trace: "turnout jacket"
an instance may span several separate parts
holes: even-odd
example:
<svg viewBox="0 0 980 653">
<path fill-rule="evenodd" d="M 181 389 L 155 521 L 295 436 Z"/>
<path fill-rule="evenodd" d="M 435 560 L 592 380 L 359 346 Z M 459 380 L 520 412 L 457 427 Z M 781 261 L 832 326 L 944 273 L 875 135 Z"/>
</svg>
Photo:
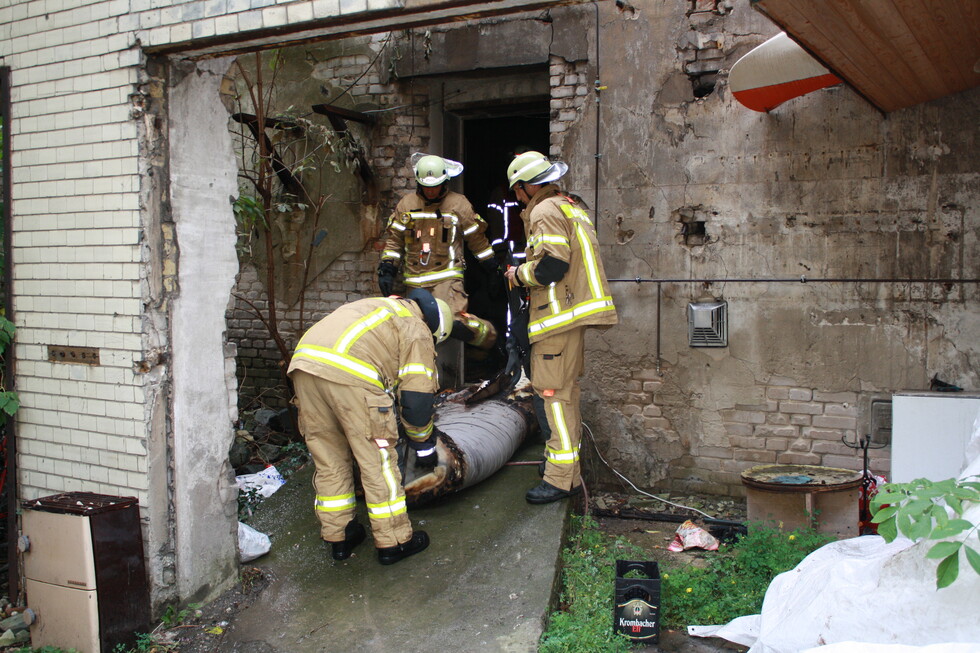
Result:
<svg viewBox="0 0 980 653">
<path fill-rule="evenodd" d="M 403 282 L 410 287 L 430 287 L 446 280 L 463 277 L 464 264 L 463 241 L 478 260 L 483 261 L 494 255 L 485 235 L 487 224 L 473 209 L 471 204 L 463 195 L 450 191 L 441 201 L 429 204 L 416 192 L 404 196 L 399 202 L 387 225 L 385 242 L 380 260 L 388 260 L 403 270 Z"/>
<path fill-rule="evenodd" d="M 432 432 L 432 399 L 438 388 L 433 337 L 416 302 L 401 298 L 366 298 L 343 305 L 320 320 L 303 335 L 291 359 L 287 373 L 300 370 L 335 383 L 363 388 L 368 407 L 382 410 L 397 398 L 401 407 L 401 418 L 407 434 L 412 440 L 425 441 Z"/>
<path fill-rule="evenodd" d="M 526 262 L 518 267 L 517 276 L 521 283 L 529 288 L 529 339 L 531 343 L 575 327 L 589 326 L 607 328 L 617 323 L 618 319 L 600 257 L 598 243 L 593 225 L 587 213 L 571 199 L 562 195 L 556 185 L 549 184 L 538 190 L 521 215 L 527 235 Z M 539 279 L 550 276 L 539 268 L 546 256 L 567 264 L 567 269 L 558 280 L 544 283 Z"/>
</svg>

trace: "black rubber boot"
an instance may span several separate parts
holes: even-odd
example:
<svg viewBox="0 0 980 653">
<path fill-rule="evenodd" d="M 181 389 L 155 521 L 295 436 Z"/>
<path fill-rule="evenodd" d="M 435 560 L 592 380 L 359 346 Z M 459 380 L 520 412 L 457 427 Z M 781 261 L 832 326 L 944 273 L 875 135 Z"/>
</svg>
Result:
<svg viewBox="0 0 980 653">
<path fill-rule="evenodd" d="M 538 464 L 537 469 L 539 477 L 543 478 L 545 474 L 546 468 L 546 461 L 542 461 Z"/>
<path fill-rule="evenodd" d="M 415 531 L 412 537 L 409 541 L 393 547 L 381 548 L 377 549 L 379 562 L 383 565 L 390 565 L 410 556 L 420 552 L 427 548 L 430 542 L 428 535 L 425 531 Z"/>
<path fill-rule="evenodd" d="M 365 527 L 355 520 L 351 520 L 345 528 L 345 539 L 340 542 L 332 542 L 332 556 L 336 561 L 344 560 L 350 557 L 354 548 L 364 541 L 366 534 Z"/>
<path fill-rule="evenodd" d="M 533 488 L 526 493 L 526 502 L 533 504 L 546 504 L 579 494 L 581 491 L 581 485 L 574 487 L 568 491 L 560 489 L 543 480 L 539 485 Z"/>
</svg>

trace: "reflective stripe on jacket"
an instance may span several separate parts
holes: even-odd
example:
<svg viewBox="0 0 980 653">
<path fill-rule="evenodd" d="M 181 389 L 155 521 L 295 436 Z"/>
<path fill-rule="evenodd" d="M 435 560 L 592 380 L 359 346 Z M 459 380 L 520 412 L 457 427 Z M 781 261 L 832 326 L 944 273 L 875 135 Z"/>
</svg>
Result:
<svg viewBox="0 0 980 653">
<path fill-rule="evenodd" d="M 316 376 L 338 383 L 363 387 L 377 393 L 393 395 L 397 392 L 408 391 L 434 394 L 438 389 L 433 338 L 415 301 L 398 298 L 367 298 L 346 304 L 324 317 L 304 334 L 295 350 L 288 369 L 289 373 L 299 369 Z M 414 437 L 424 439 L 431 430 L 431 423 L 424 425 L 404 424 Z"/>
<path fill-rule="evenodd" d="M 441 202 L 429 204 L 417 193 L 406 195 L 399 202 L 388 223 L 381 259 L 388 260 L 402 268 L 405 284 L 414 287 L 429 287 L 446 279 L 463 278 L 464 264 L 463 242 L 480 262 L 494 255 L 485 235 L 487 225 L 464 196 L 453 192 L 448 192 Z"/>
<path fill-rule="evenodd" d="M 530 297 L 529 337 L 531 342 L 573 327 L 584 326 L 607 327 L 616 324 L 618 319 L 600 257 L 596 234 L 588 214 L 570 199 L 561 195 L 557 186 L 549 184 L 538 191 L 522 214 L 528 238 L 526 262 L 519 267 L 517 272 L 522 283 L 529 287 Z M 569 268 L 561 280 L 542 286 L 535 277 L 535 269 L 545 255 L 569 263 Z"/>
</svg>

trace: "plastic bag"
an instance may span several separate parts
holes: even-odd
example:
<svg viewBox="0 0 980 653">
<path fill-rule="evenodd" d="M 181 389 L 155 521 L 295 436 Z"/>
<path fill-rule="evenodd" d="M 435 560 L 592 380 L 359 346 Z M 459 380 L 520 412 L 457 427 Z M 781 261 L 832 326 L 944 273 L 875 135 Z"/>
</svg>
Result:
<svg viewBox="0 0 980 653">
<path fill-rule="evenodd" d="M 241 522 L 238 522 L 238 543 L 240 563 L 248 562 L 268 553 L 271 548 L 271 540 L 267 535 Z"/>
<path fill-rule="evenodd" d="M 235 479 L 241 491 L 256 490 L 258 494 L 264 498 L 268 498 L 273 494 L 286 482 L 275 466 L 270 466 L 258 473 L 236 476 Z"/>
<path fill-rule="evenodd" d="M 719 541 L 706 530 L 698 526 L 690 520 L 686 520 L 678 528 L 675 534 L 675 538 L 667 548 L 669 551 L 677 552 L 693 548 L 700 548 L 711 551 L 719 549 Z"/>
</svg>

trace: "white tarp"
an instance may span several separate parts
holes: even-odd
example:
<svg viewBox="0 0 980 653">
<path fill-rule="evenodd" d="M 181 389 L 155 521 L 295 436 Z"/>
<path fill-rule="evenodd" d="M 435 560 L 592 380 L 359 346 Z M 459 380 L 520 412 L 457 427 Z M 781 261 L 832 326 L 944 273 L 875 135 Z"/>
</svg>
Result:
<svg viewBox="0 0 980 653">
<path fill-rule="evenodd" d="M 722 626 L 690 626 L 689 633 L 696 636 L 716 636 L 750 647 L 749 653 L 796 653 L 820 646 L 819 653 L 928 652 L 980 653 L 980 576 L 961 559 L 959 578 L 947 588 L 937 590 L 935 576 L 938 560 L 927 560 L 925 555 L 935 542 L 929 539 L 914 544 L 903 537 L 887 544 L 880 536 L 864 536 L 829 544 L 813 552 L 794 569 L 776 577 L 768 588 L 760 615 L 742 617 Z M 967 450 L 967 466 L 960 478 L 980 475 L 980 420 L 978 416 Z M 974 523 L 980 522 L 980 505 L 973 505 L 964 514 L 964 518 Z M 976 530 L 967 541 L 975 549 L 980 548 Z"/>
</svg>

